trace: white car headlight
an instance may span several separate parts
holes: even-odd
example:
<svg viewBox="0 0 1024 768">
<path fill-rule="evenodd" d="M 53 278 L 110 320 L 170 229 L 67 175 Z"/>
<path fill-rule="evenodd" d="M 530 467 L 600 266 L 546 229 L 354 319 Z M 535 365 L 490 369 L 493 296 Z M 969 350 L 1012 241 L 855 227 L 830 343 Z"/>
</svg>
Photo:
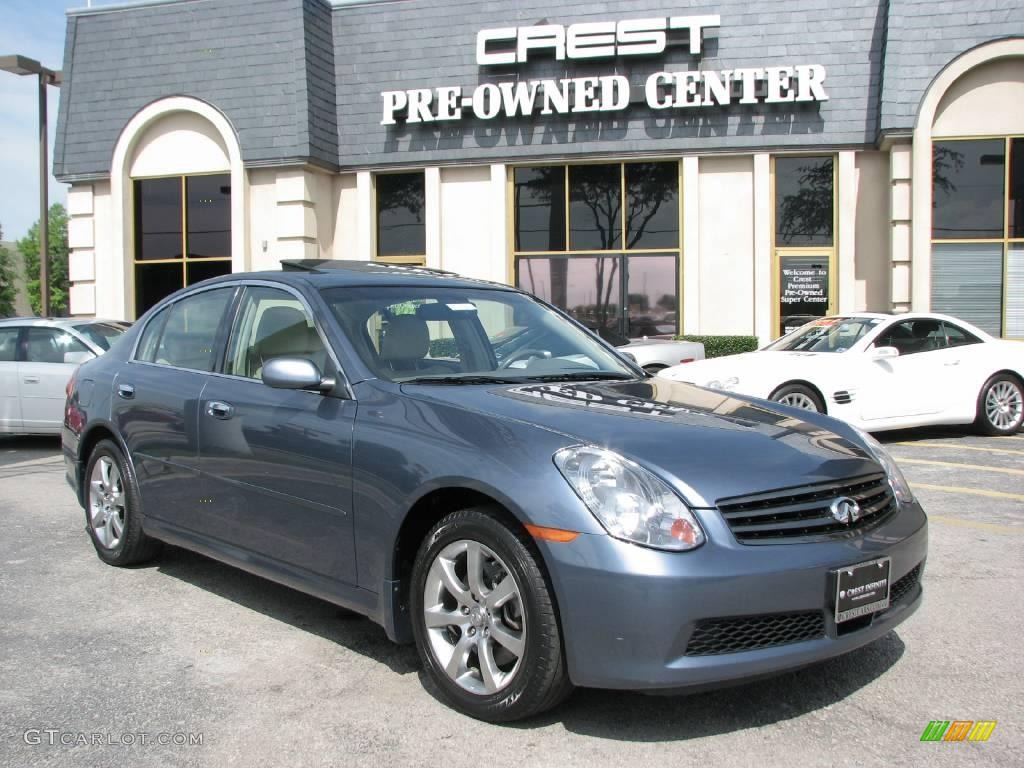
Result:
<svg viewBox="0 0 1024 768">
<path fill-rule="evenodd" d="M 883 446 L 877 440 L 864 430 L 854 427 L 859 436 L 863 439 L 869 450 L 877 461 L 881 464 L 887 475 L 889 483 L 898 501 L 902 504 L 913 502 L 913 494 L 905 477 L 893 458 Z"/>
<path fill-rule="evenodd" d="M 735 389 L 739 384 L 739 379 L 736 377 L 732 377 L 722 380 L 715 379 L 707 382 L 704 386 L 707 388 L 731 391 Z"/>
<path fill-rule="evenodd" d="M 586 505 L 611 536 L 634 543 L 659 549 L 678 551 L 694 549 L 704 542 L 705 536 L 693 513 L 668 485 L 644 468 L 612 451 L 586 446 L 577 446 L 560 450 L 553 457 L 554 463 Z"/>
</svg>

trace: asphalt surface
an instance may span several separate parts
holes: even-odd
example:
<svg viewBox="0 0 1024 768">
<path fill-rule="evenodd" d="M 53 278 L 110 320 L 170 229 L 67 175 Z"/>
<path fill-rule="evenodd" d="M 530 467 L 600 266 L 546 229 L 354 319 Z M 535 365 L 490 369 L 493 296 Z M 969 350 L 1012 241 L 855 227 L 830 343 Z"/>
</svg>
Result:
<svg viewBox="0 0 1024 768">
<path fill-rule="evenodd" d="M 84 516 L 65 483 L 56 440 L 0 437 L 0 766 L 216 765 L 532 766 L 713 765 L 745 766 L 1023 765 L 1020 743 L 1024 733 L 1024 671 L 1020 619 L 1024 611 L 1024 436 L 998 439 L 965 435 L 954 429 L 884 435 L 932 518 L 924 607 L 897 631 L 846 657 L 743 687 L 673 698 L 581 689 L 557 711 L 516 726 L 493 726 L 468 719 L 442 706 L 427 690 L 413 648 L 392 646 L 378 626 L 325 603 L 179 549 L 168 549 L 157 563 L 132 569 L 109 568 L 98 560 L 83 529 Z M 998 720 L 987 743 L 921 743 L 919 738 L 930 720 Z"/>
</svg>

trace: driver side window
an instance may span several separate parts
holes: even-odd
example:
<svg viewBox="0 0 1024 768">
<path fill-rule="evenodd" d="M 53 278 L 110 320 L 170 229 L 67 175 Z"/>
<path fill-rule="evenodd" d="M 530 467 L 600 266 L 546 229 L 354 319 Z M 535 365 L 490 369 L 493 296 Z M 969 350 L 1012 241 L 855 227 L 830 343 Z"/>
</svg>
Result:
<svg viewBox="0 0 1024 768">
<path fill-rule="evenodd" d="M 902 356 L 941 349 L 947 346 L 945 335 L 940 321 L 926 318 L 921 319 L 907 320 L 896 324 L 885 330 L 875 343 L 874 347 L 895 347 Z"/>
<path fill-rule="evenodd" d="M 301 301 L 286 291 L 262 286 L 246 287 L 233 325 L 224 372 L 232 375 L 260 380 L 265 362 L 278 357 L 294 357 L 307 359 L 315 364 L 322 373 L 326 372 L 329 356 L 312 320 Z"/>
</svg>

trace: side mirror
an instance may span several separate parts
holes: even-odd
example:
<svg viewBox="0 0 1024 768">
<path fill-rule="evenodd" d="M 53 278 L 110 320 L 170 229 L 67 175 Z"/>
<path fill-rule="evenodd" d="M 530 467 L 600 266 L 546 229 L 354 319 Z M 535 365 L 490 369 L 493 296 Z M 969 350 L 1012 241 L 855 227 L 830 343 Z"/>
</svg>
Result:
<svg viewBox="0 0 1024 768">
<path fill-rule="evenodd" d="M 888 346 L 884 346 L 882 347 L 875 347 L 870 352 L 871 359 L 875 360 L 879 360 L 895 358 L 899 356 L 899 351 L 896 347 Z"/>
<path fill-rule="evenodd" d="M 621 351 L 620 350 L 620 354 L 625 357 L 632 361 L 633 363 L 637 363 L 635 355 L 629 352 Z"/>
<path fill-rule="evenodd" d="M 63 357 L 63 362 L 66 364 L 73 364 L 78 365 L 94 358 L 94 354 L 85 350 L 80 350 L 78 351 L 72 351 L 64 352 Z"/>
<path fill-rule="evenodd" d="M 263 383 L 273 388 L 282 389 L 327 391 L 334 387 L 334 379 L 324 378 L 316 365 L 307 359 L 299 358 L 280 357 L 271 360 L 264 364 L 261 375 Z"/>
</svg>

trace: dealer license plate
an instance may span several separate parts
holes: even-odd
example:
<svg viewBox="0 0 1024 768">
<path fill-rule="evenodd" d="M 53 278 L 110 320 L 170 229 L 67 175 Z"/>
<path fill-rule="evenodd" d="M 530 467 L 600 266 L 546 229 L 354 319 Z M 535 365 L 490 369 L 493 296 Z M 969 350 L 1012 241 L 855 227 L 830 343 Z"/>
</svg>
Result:
<svg viewBox="0 0 1024 768">
<path fill-rule="evenodd" d="M 837 570 L 836 588 L 835 619 L 837 624 L 888 608 L 890 603 L 890 581 L 891 559 L 887 557 L 847 567 Z"/>
</svg>

